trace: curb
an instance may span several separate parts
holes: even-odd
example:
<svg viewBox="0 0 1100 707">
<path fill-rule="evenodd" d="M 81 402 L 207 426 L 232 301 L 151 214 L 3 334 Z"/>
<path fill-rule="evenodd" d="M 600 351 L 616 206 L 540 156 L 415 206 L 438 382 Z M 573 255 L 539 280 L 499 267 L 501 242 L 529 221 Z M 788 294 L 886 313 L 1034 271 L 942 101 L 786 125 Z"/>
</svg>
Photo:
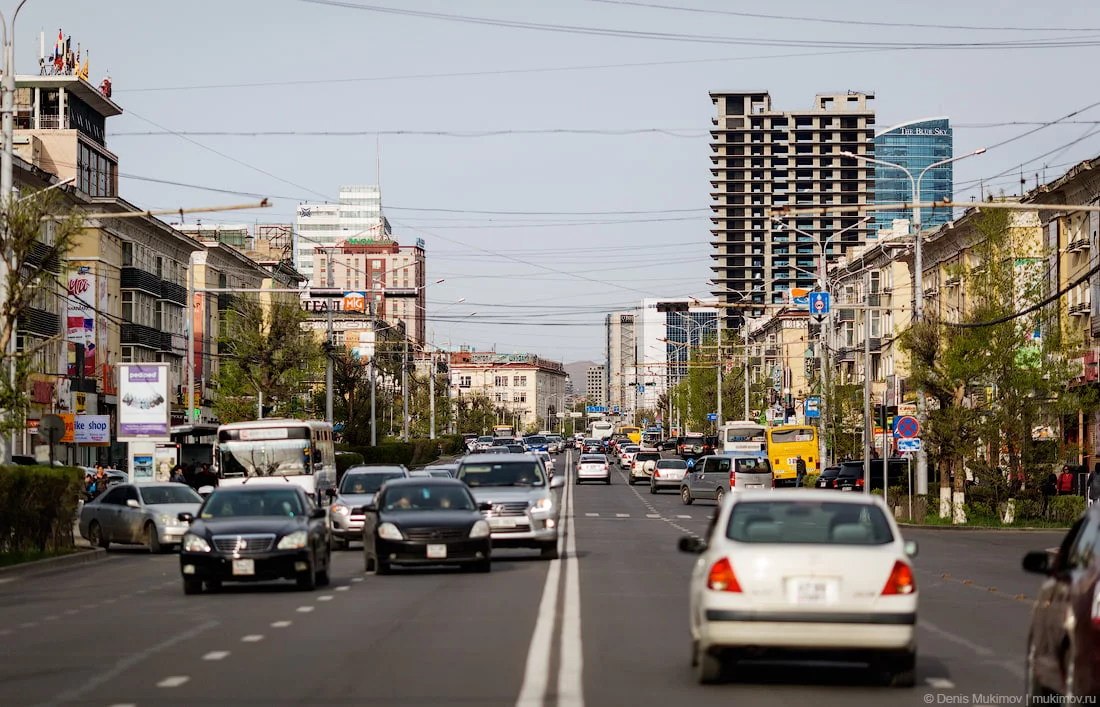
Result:
<svg viewBox="0 0 1100 707">
<path fill-rule="evenodd" d="M 0 579 L 6 579 L 27 576 L 86 564 L 108 559 L 107 551 L 101 548 L 81 549 L 67 555 L 23 563 L 7 567 L 0 568 Z"/>
<path fill-rule="evenodd" d="M 997 532 L 1043 532 L 1064 533 L 1070 528 L 1062 528 L 1024 527 L 1002 527 L 980 526 L 956 525 L 928 525 L 905 523 L 896 523 L 900 528 L 948 531 L 974 531 Z"/>
</svg>

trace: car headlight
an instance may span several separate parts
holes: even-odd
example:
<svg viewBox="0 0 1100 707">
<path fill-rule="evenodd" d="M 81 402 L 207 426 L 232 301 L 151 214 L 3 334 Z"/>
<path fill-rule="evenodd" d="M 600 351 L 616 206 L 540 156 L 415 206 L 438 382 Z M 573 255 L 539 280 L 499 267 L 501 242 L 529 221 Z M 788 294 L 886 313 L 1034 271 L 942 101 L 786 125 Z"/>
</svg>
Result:
<svg viewBox="0 0 1100 707">
<path fill-rule="evenodd" d="M 542 498 L 530 507 L 533 513 L 549 513 L 553 508 L 553 500 L 550 498 Z"/>
<path fill-rule="evenodd" d="M 394 541 L 400 541 L 405 539 L 397 526 L 392 523 L 386 522 L 378 526 L 378 536 L 383 539 Z"/>
<path fill-rule="evenodd" d="M 490 526 L 485 520 L 478 520 L 473 525 L 469 534 L 469 537 L 473 539 L 488 537 L 490 534 Z"/>
<path fill-rule="evenodd" d="M 157 516 L 157 524 L 163 527 L 182 525 L 182 523 L 177 517 L 166 514 L 161 514 Z"/>
<path fill-rule="evenodd" d="M 202 537 L 192 533 L 184 534 L 181 546 L 184 552 L 210 552 L 211 548 L 208 542 Z"/>
<path fill-rule="evenodd" d="M 299 530 L 286 535 L 277 543 L 277 550 L 283 550 L 300 549 L 306 547 L 308 543 L 308 533 L 304 530 Z"/>
<path fill-rule="evenodd" d="M 340 503 L 330 506 L 330 512 L 337 515 L 345 516 L 349 515 L 350 511 L 350 507 Z"/>
</svg>

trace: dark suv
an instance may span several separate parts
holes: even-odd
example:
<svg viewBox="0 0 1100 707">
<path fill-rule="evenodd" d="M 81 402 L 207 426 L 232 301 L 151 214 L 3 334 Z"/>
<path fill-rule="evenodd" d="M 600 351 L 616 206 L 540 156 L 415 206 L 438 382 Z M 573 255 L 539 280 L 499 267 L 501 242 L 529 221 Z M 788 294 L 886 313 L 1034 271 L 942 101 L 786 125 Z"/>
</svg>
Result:
<svg viewBox="0 0 1100 707">
<path fill-rule="evenodd" d="M 680 438 L 677 448 L 678 455 L 685 459 L 702 457 L 706 454 L 705 447 L 705 439 L 703 435 L 699 434 L 689 434 Z"/>
<path fill-rule="evenodd" d="M 864 490 L 863 465 L 863 460 L 842 462 L 833 487 L 842 491 Z M 904 486 L 908 477 L 909 469 L 909 463 L 904 457 L 894 457 L 889 460 L 887 471 L 889 486 Z M 870 463 L 871 483 L 871 490 L 883 488 L 883 465 L 881 459 L 872 459 Z"/>
</svg>

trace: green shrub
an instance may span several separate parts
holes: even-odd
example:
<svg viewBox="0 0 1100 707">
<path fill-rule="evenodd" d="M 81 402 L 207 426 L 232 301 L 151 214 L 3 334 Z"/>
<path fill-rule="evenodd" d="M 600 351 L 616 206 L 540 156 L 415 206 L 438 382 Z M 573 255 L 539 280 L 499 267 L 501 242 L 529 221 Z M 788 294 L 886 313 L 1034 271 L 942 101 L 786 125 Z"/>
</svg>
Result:
<svg viewBox="0 0 1100 707">
<path fill-rule="evenodd" d="M 820 474 L 815 474 L 807 473 L 803 478 L 802 487 L 809 488 L 815 488 Z"/>
<path fill-rule="evenodd" d="M 30 466 L 0 466 L 0 553 L 35 551 L 43 552 L 72 546 L 72 523 L 83 486 L 83 474 L 80 469 Z"/>
<path fill-rule="evenodd" d="M 1073 496 L 1058 496 L 1050 498 L 1050 503 L 1048 507 L 1048 518 L 1052 521 L 1069 525 L 1076 521 L 1084 512 L 1086 508 L 1086 502 L 1084 497 L 1075 495 Z"/>
<path fill-rule="evenodd" d="M 363 455 L 357 452 L 341 451 L 336 455 L 337 477 L 338 481 L 343 478 L 344 473 L 352 466 L 363 463 Z"/>
</svg>

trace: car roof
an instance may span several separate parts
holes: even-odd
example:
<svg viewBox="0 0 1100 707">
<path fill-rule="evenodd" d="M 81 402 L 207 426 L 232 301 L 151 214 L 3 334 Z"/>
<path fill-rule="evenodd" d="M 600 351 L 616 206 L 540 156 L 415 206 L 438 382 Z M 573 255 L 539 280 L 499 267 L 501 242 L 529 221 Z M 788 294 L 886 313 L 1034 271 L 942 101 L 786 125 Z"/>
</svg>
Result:
<svg viewBox="0 0 1100 707">
<path fill-rule="evenodd" d="M 407 472 L 407 469 L 399 465 L 356 465 L 348 468 L 345 473 L 374 473 L 397 472 Z"/>
<path fill-rule="evenodd" d="M 466 456 L 462 461 L 462 464 L 473 462 L 500 463 L 518 463 L 524 461 L 537 461 L 538 458 L 533 454 L 524 452 L 524 454 L 509 454 L 505 455 L 499 454 L 491 454 L 477 453 Z"/>
<path fill-rule="evenodd" d="M 426 485 L 441 486 L 451 486 L 463 488 L 467 488 L 466 484 L 462 481 L 454 478 L 430 477 L 420 476 L 393 480 L 386 482 L 385 489 L 400 488 L 408 486 L 417 487 Z"/>
<path fill-rule="evenodd" d="M 733 503 L 776 502 L 786 502 L 809 501 L 835 503 L 848 503 L 854 505 L 877 505 L 884 508 L 881 496 L 871 494 L 859 493 L 852 494 L 844 493 L 832 493 L 810 488 L 811 489 L 785 489 L 780 493 L 751 493 L 738 496 L 733 499 Z"/>
<path fill-rule="evenodd" d="M 302 495 L 305 495 L 304 490 L 297 485 L 289 482 L 284 485 L 274 485 L 271 483 L 264 483 L 251 486 L 245 484 L 229 486 L 220 486 L 215 489 L 214 493 L 222 494 L 229 493 L 236 494 L 240 493 L 259 492 L 282 489 L 291 490 L 297 492 Z M 261 478 L 259 477 L 248 477 L 251 478 Z"/>
</svg>

